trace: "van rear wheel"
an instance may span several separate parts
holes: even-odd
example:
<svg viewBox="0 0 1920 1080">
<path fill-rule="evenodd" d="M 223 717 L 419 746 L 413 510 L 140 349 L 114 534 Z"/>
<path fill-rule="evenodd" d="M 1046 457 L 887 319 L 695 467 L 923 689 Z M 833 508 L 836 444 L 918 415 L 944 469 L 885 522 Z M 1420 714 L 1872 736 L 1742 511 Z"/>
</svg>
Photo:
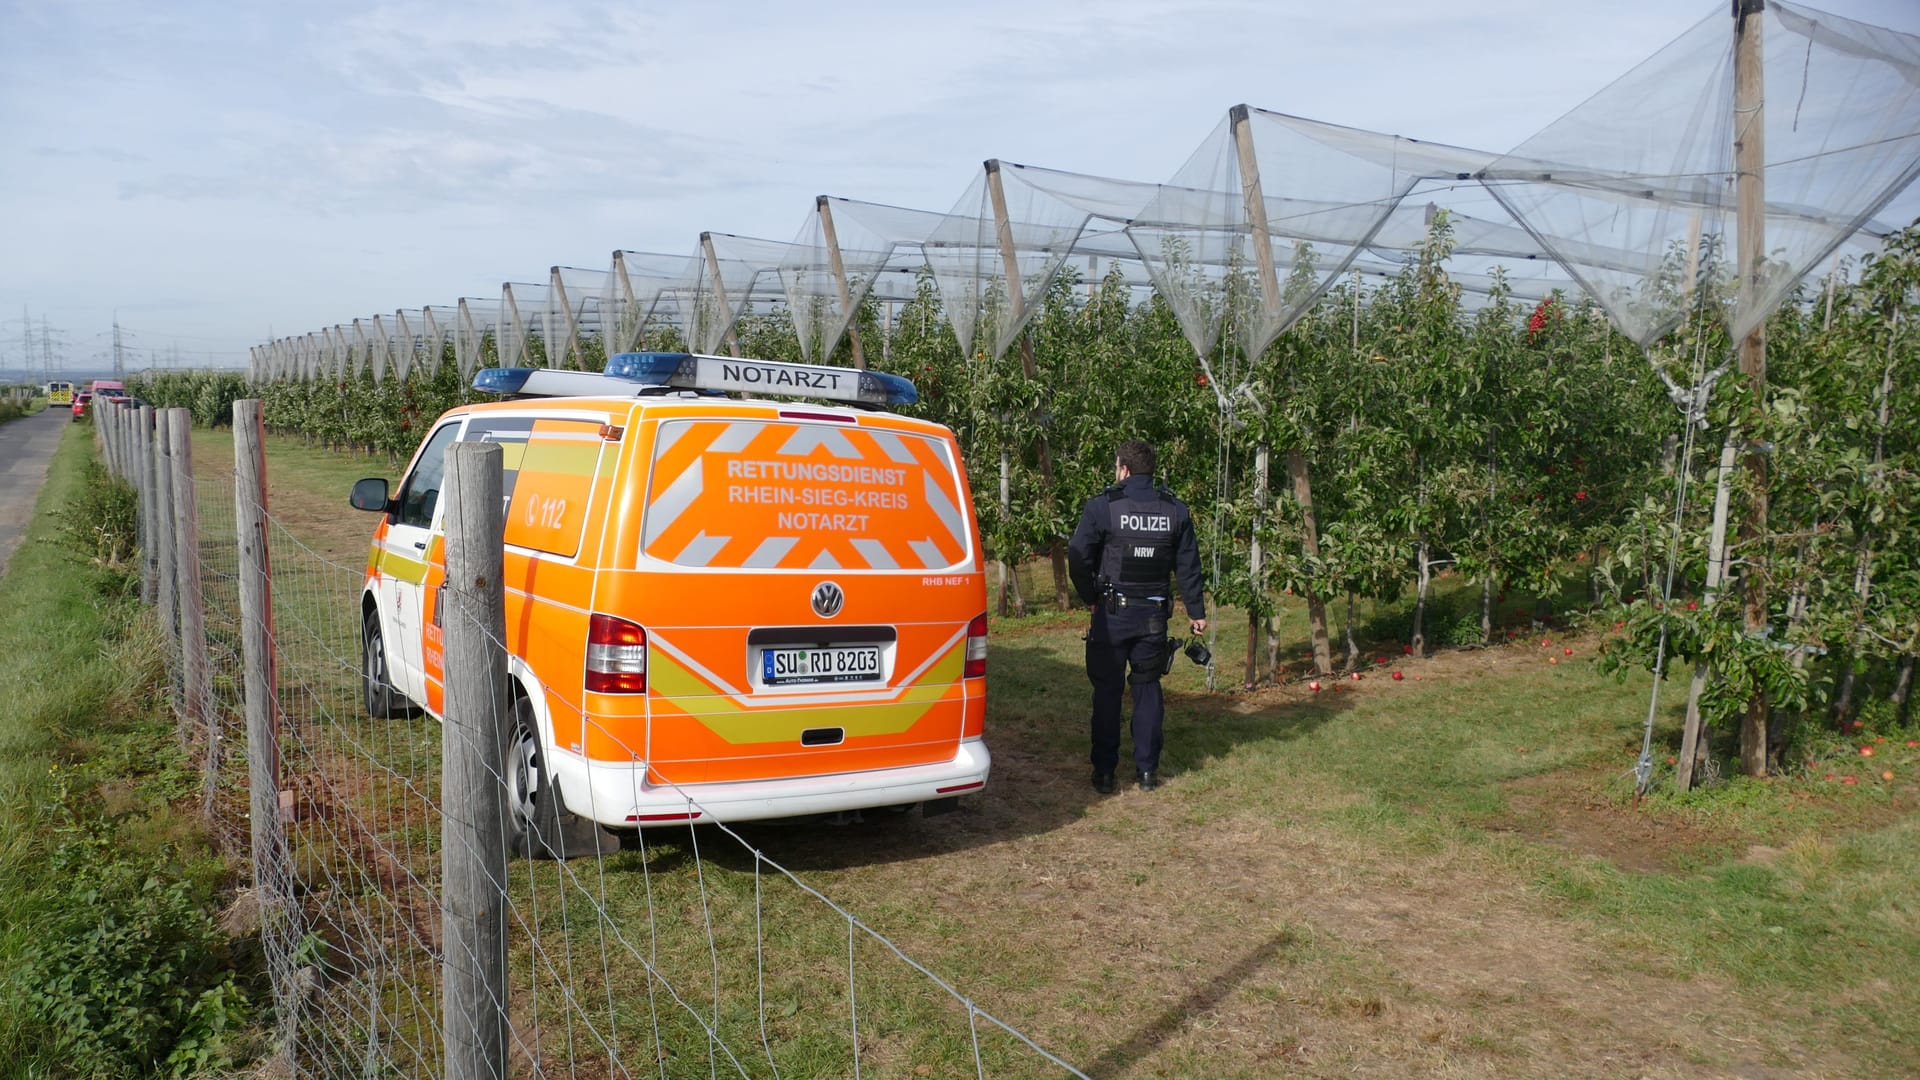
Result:
<svg viewBox="0 0 1920 1080">
<path fill-rule="evenodd" d="M 378 719 L 389 719 L 406 715 L 410 712 L 407 699 L 392 685 L 378 613 L 369 613 L 363 620 L 361 671 L 363 684 L 363 700 L 368 716 Z"/>
<path fill-rule="evenodd" d="M 595 824 L 568 811 L 557 785 L 552 783 L 546 763 L 546 753 L 530 701 L 524 696 L 515 698 L 506 764 L 508 841 L 513 852 L 526 857 L 561 859 L 618 852 L 621 840 Z"/>
</svg>

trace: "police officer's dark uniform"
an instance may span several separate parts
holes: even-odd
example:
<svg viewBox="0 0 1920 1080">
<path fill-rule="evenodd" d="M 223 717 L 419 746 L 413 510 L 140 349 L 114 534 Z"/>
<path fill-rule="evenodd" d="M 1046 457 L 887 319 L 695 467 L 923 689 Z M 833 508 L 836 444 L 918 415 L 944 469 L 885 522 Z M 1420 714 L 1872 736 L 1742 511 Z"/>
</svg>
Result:
<svg viewBox="0 0 1920 1080">
<path fill-rule="evenodd" d="M 1069 543 L 1069 570 L 1078 595 L 1094 609 L 1086 645 L 1086 668 L 1094 689 L 1091 724 L 1094 785 L 1103 792 L 1111 791 L 1118 758 L 1122 676 L 1132 685 L 1134 762 L 1144 790 L 1155 787 L 1163 737 L 1164 707 L 1160 680 L 1168 665 L 1169 579 L 1177 573 L 1179 592 L 1191 620 L 1205 620 L 1204 584 L 1191 517 L 1187 506 L 1147 476 L 1131 475 L 1090 499 Z"/>
</svg>

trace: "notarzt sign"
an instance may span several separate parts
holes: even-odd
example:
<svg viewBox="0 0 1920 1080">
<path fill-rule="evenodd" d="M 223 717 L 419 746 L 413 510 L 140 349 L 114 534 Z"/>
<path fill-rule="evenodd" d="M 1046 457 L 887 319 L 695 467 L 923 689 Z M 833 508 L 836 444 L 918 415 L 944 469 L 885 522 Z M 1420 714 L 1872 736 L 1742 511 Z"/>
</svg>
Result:
<svg viewBox="0 0 1920 1080">
<path fill-rule="evenodd" d="M 1152 532 L 1171 532 L 1171 519 L 1169 515 L 1122 514 L 1120 518 L 1121 527 L 1128 530 Z"/>
</svg>

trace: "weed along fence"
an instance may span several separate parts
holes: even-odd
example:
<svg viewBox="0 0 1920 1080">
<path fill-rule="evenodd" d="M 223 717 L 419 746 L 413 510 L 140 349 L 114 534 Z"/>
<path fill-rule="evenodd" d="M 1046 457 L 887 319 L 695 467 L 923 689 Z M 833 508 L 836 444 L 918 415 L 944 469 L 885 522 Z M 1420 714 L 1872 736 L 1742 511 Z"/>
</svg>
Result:
<svg viewBox="0 0 1920 1080">
<path fill-rule="evenodd" d="M 233 463 L 194 460 L 188 410 L 105 405 L 95 427 L 101 458 L 138 493 L 142 591 L 165 631 L 178 736 L 204 763 L 204 805 L 218 837 L 251 858 L 261 940 L 272 984 L 279 1052 L 296 1075 L 497 1077 L 561 1075 L 692 1076 L 1082 1075 L 726 826 L 686 824 L 604 838 L 577 858 L 528 858 L 510 850 L 509 793 L 525 776 L 508 750 L 514 709 L 504 637 L 501 449 L 496 444 L 454 443 L 446 478 L 445 723 L 418 712 L 371 717 L 362 678 L 359 599 L 366 574 L 318 553 L 270 504 L 260 402 L 236 403 Z M 698 800 L 682 792 L 688 822 L 703 816 Z M 595 738 L 620 738 L 575 715 Z"/>
</svg>

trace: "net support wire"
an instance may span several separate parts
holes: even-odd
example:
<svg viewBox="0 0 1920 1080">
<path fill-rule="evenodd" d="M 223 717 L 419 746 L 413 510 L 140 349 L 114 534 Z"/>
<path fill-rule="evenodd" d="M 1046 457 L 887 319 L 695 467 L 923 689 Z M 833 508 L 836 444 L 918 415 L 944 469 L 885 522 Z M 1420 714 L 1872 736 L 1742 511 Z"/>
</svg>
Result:
<svg viewBox="0 0 1920 1080">
<path fill-rule="evenodd" d="M 1652 738 L 1664 676 L 1680 535 L 1683 531 L 1693 459 L 1699 433 L 1707 427 L 1707 409 L 1715 384 L 1733 368 L 1737 350 L 1712 371 L 1705 370 L 1705 302 L 1697 303 L 1700 316 L 1694 357 L 1692 386 L 1683 389 L 1660 364 L 1648 361 L 1667 389 L 1669 398 L 1681 414 L 1683 431 L 1681 467 L 1677 470 L 1672 527 L 1668 540 L 1667 562 L 1662 589 L 1660 628 L 1640 755 L 1634 767 L 1636 801 L 1644 797 L 1650 786 L 1653 765 Z"/>
</svg>

